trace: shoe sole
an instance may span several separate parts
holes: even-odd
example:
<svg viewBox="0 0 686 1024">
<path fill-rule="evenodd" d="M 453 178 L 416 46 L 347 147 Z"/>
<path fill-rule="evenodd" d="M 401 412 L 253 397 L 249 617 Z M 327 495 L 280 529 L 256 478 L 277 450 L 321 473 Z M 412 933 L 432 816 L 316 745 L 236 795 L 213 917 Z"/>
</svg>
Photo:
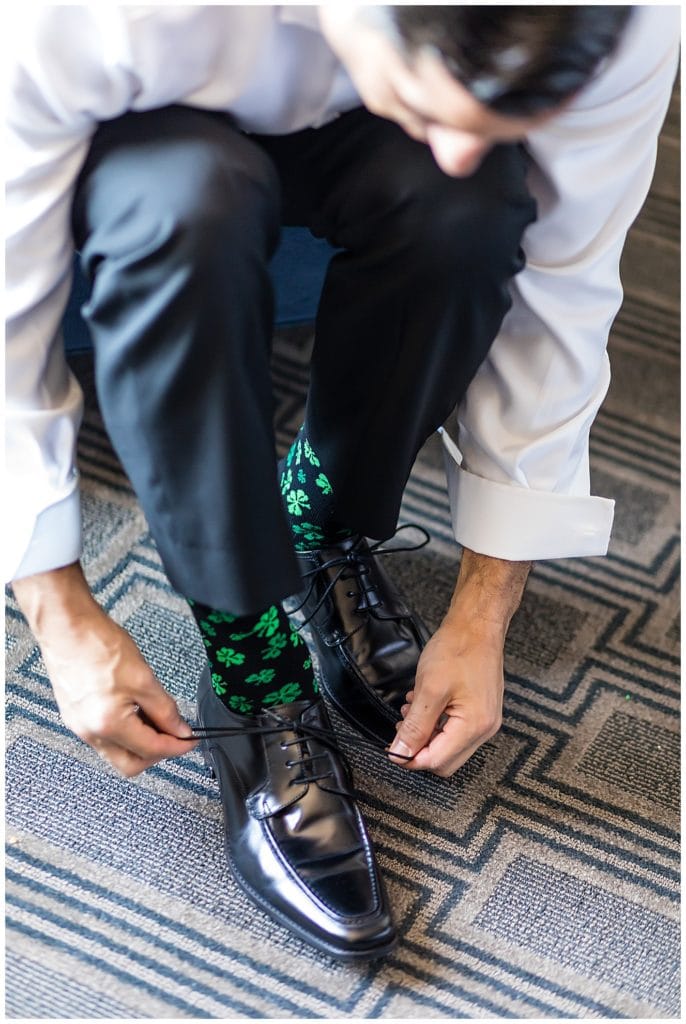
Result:
<svg viewBox="0 0 686 1024">
<path fill-rule="evenodd" d="M 229 831 L 222 801 L 222 811 L 224 822 L 225 840 L 224 845 L 226 858 L 234 879 L 239 887 L 254 903 L 270 917 L 295 935 L 307 944 L 330 956 L 342 961 L 353 962 L 371 961 L 386 956 L 394 950 L 398 943 L 397 934 L 390 943 L 368 950 L 342 950 L 309 933 L 284 915 L 276 908 L 261 897 L 242 876 L 232 859 L 229 843 Z M 219 774 L 211 754 L 204 741 L 201 741 L 200 748 L 203 759 L 212 777 L 219 782 Z"/>
</svg>

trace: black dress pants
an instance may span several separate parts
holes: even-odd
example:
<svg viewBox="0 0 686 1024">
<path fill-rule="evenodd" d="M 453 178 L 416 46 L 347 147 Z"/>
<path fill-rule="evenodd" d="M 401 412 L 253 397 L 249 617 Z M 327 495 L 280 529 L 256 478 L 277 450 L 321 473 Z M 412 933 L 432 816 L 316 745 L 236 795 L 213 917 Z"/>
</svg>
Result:
<svg viewBox="0 0 686 1024">
<path fill-rule="evenodd" d="M 473 176 L 455 180 L 439 171 L 427 146 L 411 140 L 400 128 L 359 108 L 322 127 L 278 137 L 241 134 L 224 114 L 175 106 L 125 116 L 99 125 L 78 183 L 73 211 L 74 236 L 92 292 L 83 310 L 94 339 L 98 396 L 107 430 L 141 503 L 172 585 L 186 596 L 240 614 L 253 613 L 301 588 L 277 482 L 269 356 L 273 324 L 273 297 L 267 269 L 283 223 L 304 225 L 344 250 L 332 259 L 319 305 L 307 408 L 308 430 L 335 492 L 337 519 L 369 537 L 386 538 L 395 528 L 403 490 L 419 448 L 459 401 L 483 359 L 510 304 L 508 282 L 524 263 L 519 240 L 536 211 L 525 184 L 525 158 L 518 146 L 496 146 Z"/>
</svg>

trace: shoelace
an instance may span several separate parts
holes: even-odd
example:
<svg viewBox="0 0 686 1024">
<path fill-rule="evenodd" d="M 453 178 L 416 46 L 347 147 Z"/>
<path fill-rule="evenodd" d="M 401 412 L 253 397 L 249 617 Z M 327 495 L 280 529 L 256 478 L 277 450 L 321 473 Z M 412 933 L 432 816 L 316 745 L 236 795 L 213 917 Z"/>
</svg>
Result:
<svg viewBox="0 0 686 1024">
<path fill-rule="evenodd" d="M 316 739 L 343 760 L 348 773 L 352 774 L 349 762 L 337 745 L 335 735 L 330 732 L 273 716 L 274 724 L 251 724 L 242 729 L 238 727 L 194 727 L 194 733 L 202 738 L 218 738 L 248 733 L 265 735 L 282 733 L 286 730 L 297 733 L 296 738 L 281 742 L 280 747 L 285 750 L 292 746 L 300 746 L 300 758 L 286 760 L 286 768 L 300 768 L 302 772 L 288 781 L 289 786 L 330 778 L 335 774 L 332 770 L 316 773 L 310 770 L 315 762 L 327 757 L 326 753 L 314 754 L 306 747 L 307 739 Z"/>
<path fill-rule="evenodd" d="M 272 735 L 286 731 L 295 732 L 297 738 L 280 743 L 283 749 L 293 746 L 305 744 L 308 739 L 315 739 L 342 760 L 351 775 L 352 773 L 349 761 L 339 747 L 338 740 L 332 729 L 327 729 L 282 718 L 272 712 L 267 712 L 274 724 L 257 723 L 247 720 L 244 726 L 192 726 L 193 736 L 176 738 L 189 740 L 219 738 L 250 734 Z M 289 762 L 288 767 L 301 766 L 306 769 L 315 761 L 326 756 L 326 754 L 313 754 L 307 749 L 301 749 L 302 758 Z M 355 745 L 368 749 L 378 754 L 388 755 L 388 749 L 358 734 L 354 736 Z M 319 778 L 330 777 L 334 774 L 330 771 L 316 776 L 309 774 L 290 780 L 289 785 L 299 782 L 314 781 Z M 412 760 L 412 756 L 393 753 L 392 757 L 407 761 Z"/>
<path fill-rule="evenodd" d="M 381 541 L 369 546 L 367 551 L 362 548 L 365 538 L 361 536 L 345 554 L 334 557 L 304 573 L 302 578 L 313 577 L 306 595 L 299 605 L 289 610 L 289 614 L 296 614 L 306 605 L 316 584 L 316 579 L 318 575 L 336 566 L 341 567 L 328 583 L 314 608 L 304 621 L 297 627 L 298 631 L 304 629 L 317 613 L 340 580 L 355 579 L 359 586 L 359 593 L 366 594 L 362 577 L 369 575 L 374 557 L 378 555 L 391 555 L 396 553 L 419 550 L 430 542 L 430 535 L 421 525 L 412 523 L 406 523 L 396 529 L 393 538 L 405 529 L 414 529 L 419 531 L 425 536 L 422 541 L 414 545 L 386 548 L 382 546 L 387 541 Z M 349 640 L 365 624 L 363 622 L 353 630 L 332 643 L 331 646 L 339 646 Z M 378 602 L 375 606 L 365 605 L 358 607 L 357 612 L 367 611 L 382 606 L 382 602 Z M 347 594 L 348 598 L 358 596 L 358 592 L 350 590 Z M 350 569 L 350 574 L 345 576 L 346 569 Z"/>
<path fill-rule="evenodd" d="M 373 558 L 378 555 L 386 555 L 422 549 L 430 542 L 430 534 L 419 524 L 405 523 L 396 530 L 392 537 L 407 529 L 417 529 L 425 538 L 417 544 L 387 548 L 381 546 L 387 541 L 381 541 L 369 546 L 368 550 L 361 549 L 365 539 L 361 536 L 344 555 L 337 556 L 304 573 L 303 577 L 313 577 L 307 595 L 297 607 L 290 610 L 289 614 L 294 614 L 301 610 L 310 598 L 318 574 L 336 566 L 341 567 L 327 585 L 321 597 L 310 614 L 297 629 L 302 630 L 316 614 L 338 582 L 343 579 L 356 579 L 360 586 L 360 592 L 365 593 L 362 577 L 369 574 Z M 245 725 L 212 727 L 192 726 L 193 735 L 189 737 L 174 737 L 187 740 L 229 737 L 242 734 L 273 734 L 287 730 L 302 734 L 299 738 L 289 741 L 281 746 L 303 745 L 309 739 L 317 740 L 342 759 L 350 772 L 349 761 L 339 748 L 337 739 L 333 731 L 281 718 L 272 712 L 267 711 L 273 721 L 274 725 L 250 723 L 246 720 Z M 377 753 L 388 755 L 388 748 L 357 734 L 354 738 L 356 744 Z M 301 766 L 306 769 L 313 761 L 323 758 L 325 754 L 314 755 L 307 749 L 299 760 L 288 762 L 288 767 Z M 311 781 L 332 776 L 332 771 L 317 775 L 308 775 L 290 781 L 288 785 L 303 781 Z M 336 641 L 336 646 L 345 643 L 363 624 Z M 407 761 L 413 760 L 413 756 L 393 753 L 393 757 Z M 380 602 L 373 606 L 364 606 L 358 611 L 367 611 L 380 606 Z M 348 597 L 358 596 L 355 591 L 348 591 Z M 346 569 L 352 570 L 349 576 L 344 575 Z"/>
</svg>

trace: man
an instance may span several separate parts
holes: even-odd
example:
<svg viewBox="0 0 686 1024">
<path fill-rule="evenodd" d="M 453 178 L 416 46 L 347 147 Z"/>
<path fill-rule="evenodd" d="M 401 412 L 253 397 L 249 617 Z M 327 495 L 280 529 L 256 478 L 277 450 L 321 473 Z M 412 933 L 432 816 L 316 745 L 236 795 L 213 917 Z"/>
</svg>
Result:
<svg viewBox="0 0 686 1024">
<path fill-rule="evenodd" d="M 350 960 L 382 955 L 397 941 L 378 870 L 318 693 L 309 652 L 280 602 L 295 593 L 313 632 L 328 695 L 366 737 L 389 743 L 395 762 L 449 776 L 500 726 L 503 641 L 533 558 L 603 552 L 609 535 L 612 503 L 588 497 L 587 432 L 607 385 L 605 338 L 621 298 L 616 270 L 624 236 L 645 195 L 674 70 L 676 34 L 673 12 L 606 8 L 123 8 L 51 8 L 28 15 L 17 34 L 9 107 L 9 437 L 15 526 L 7 576 L 41 648 L 63 719 L 125 776 L 190 749 L 195 734 L 218 776 L 228 828 L 227 856 L 238 881 L 259 905 L 317 947 Z M 95 339 L 97 388 L 107 428 L 141 501 L 172 584 L 189 600 L 209 656 L 199 691 L 199 729 L 189 729 L 129 638 L 94 602 L 80 568 L 74 443 L 82 399 L 64 364 L 58 335 L 74 241 L 92 286 L 86 313 Z M 457 403 L 461 405 L 460 466 L 449 470 L 457 537 L 465 548 L 451 608 L 432 640 L 384 575 L 366 538 L 390 537 L 414 455 Z M 281 221 L 306 224 L 344 249 L 332 262 L 320 307 L 305 421 L 276 477 L 268 369 L 271 299 L 266 270 Z M 531 152 L 539 221 L 527 186 L 523 139 Z M 527 269 L 519 248 L 526 228 Z"/>
</svg>

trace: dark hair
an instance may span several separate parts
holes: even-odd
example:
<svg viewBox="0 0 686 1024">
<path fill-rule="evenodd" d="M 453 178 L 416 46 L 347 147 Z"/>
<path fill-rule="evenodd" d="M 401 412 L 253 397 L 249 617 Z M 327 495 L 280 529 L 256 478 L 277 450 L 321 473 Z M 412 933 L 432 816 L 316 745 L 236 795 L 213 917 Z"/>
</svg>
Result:
<svg viewBox="0 0 686 1024">
<path fill-rule="evenodd" d="M 393 6 L 391 16 L 407 52 L 412 53 L 425 46 L 435 48 L 450 72 L 477 99 L 492 109 L 506 115 L 532 115 L 559 105 L 587 82 L 602 60 L 614 50 L 632 12 L 631 6 L 465 6 L 451 4 L 444 6 Z"/>
</svg>

